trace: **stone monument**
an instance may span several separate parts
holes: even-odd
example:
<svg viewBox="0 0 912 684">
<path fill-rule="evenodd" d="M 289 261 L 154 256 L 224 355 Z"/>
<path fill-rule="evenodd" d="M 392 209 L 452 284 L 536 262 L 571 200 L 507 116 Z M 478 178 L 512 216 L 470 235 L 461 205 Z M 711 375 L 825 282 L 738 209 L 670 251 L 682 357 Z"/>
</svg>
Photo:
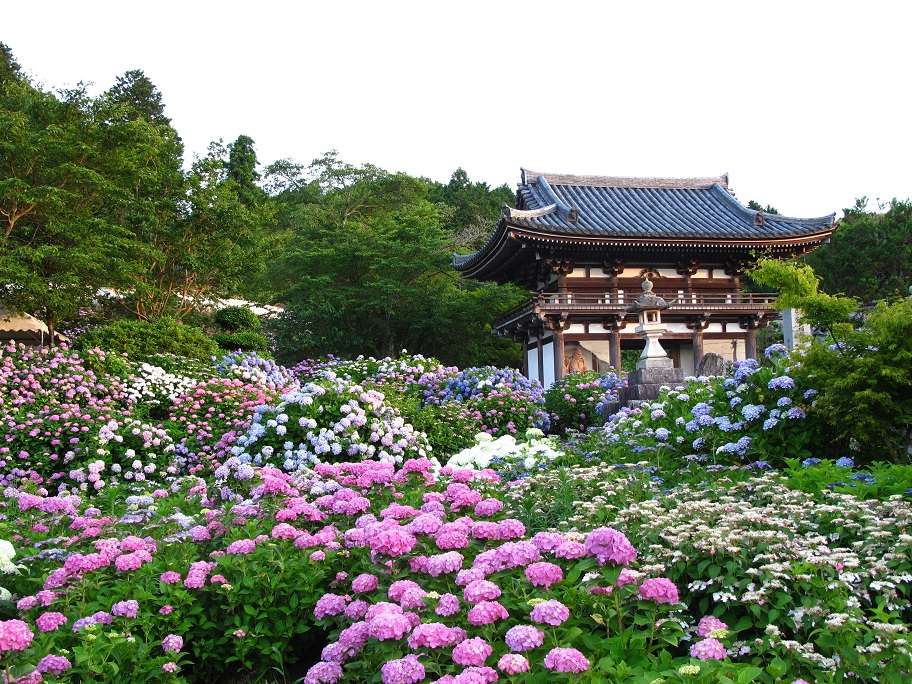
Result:
<svg viewBox="0 0 912 684">
<path fill-rule="evenodd" d="M 661 323 L 661 312 L 669 308 L 673 302 L 667 302 L 652 291 L 653 284 L 647 277 L 642 284 L 643 294 L 626 310 L 630 313 L 637 313 L 639 317 L 639 324 L 635 330 L 645 339 L 646 345 L 633 373 L 628 375 L 628 386 L 620 390 L 617 404 L 613 403 L 606 406 L 603 413 L 605 419 L 624 406 L 637 406 L 643 401 L 656 399 L 663 386 L 673 387 L 683 382 L 683 370 L 674 367 L 672 359 L 668 357 L 659 340 L 668 329 Z"/>
</svg>

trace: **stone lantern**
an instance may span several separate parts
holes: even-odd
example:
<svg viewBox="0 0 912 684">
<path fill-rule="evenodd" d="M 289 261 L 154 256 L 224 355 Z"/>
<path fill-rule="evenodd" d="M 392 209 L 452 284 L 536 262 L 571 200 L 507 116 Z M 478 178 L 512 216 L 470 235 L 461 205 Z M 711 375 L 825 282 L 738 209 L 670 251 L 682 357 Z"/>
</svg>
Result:
<svg viewBox="0 0 912 684">
<path fill-rule="evenodd" d="M 672 305 L 652 292 L 653 284 L 647 277 L 642 284 L 643 293 L 626 311 L 632 313 L 637 313 L 639 318 L 639 325 L 634 329 L 646 340 L 646 345 L 636 366 L 637 369 L 660 369 L 673 368 L 673 361 L 667 355 L 660 342 L 662 335 L 667 332 L 667 328 L 661 322 L 661 312 Z"/>
</svg>

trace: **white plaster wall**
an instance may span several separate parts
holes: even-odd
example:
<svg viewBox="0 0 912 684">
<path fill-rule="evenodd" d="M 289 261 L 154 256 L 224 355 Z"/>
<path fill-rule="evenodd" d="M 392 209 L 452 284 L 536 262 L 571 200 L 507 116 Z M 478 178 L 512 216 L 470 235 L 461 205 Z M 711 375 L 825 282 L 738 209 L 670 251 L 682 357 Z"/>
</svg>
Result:
<svg viewBox="0 0 912 684">
<path fill-rule="evenodd" d="M 555 381 L 554 370 L 554 345 L 549 343 L 543 346 L 543 363 L 544 377 L 540 379 L 545 389 L 549 388 Z"/>
<path fill-rule="evenodd" d="M 695 375 L 694 354 L 692 345 L 682 345 L 679 347 L 680 359 L 680 366 L 685 377 Z"/>
<path fill-rule="evenodd" d="M 528 376 L 530 380 L 542 380 L 538 376 L 538 360 L 537 347 L 532 348 L 527 350 L 527 360 Z"/>
</svg>

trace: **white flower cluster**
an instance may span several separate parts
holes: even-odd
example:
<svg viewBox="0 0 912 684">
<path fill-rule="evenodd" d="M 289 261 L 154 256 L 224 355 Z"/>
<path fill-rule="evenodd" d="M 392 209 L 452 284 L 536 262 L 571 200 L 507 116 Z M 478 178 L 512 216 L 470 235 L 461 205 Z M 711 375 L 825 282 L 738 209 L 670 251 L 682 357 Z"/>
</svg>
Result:
<svg viewBox="0 0 912 684">
<path fill-rule="evenodd" d="M 148 363 L 142 363 L 136 367 L 135 374 L 130 376 L 125 390 L 128 396 L 138 402 L 145 402 L 158 404 L 171 401 L 178 396 L 187 393 L 200 382 L 194 378 L 168 372 L 162 368 Z"/>
<path fill-rule="evenodd" d="M 549 463 L 565 453 L 558 448 L 558 442 L 553 438 L 546 438 L 540 429 L 532 428 L 525 432 L 526 441 L 518 442 L 513 435 L 504 435 L 496 439 L 486 432 L 475 435 L 475 445 L 465 449 L 450 458 L 445 465 L 455 470 L 462 469 L 480 470 L 491 467 L 501 473 L 511 474 L 521 471 L 529 472 Z"/>
</svg>

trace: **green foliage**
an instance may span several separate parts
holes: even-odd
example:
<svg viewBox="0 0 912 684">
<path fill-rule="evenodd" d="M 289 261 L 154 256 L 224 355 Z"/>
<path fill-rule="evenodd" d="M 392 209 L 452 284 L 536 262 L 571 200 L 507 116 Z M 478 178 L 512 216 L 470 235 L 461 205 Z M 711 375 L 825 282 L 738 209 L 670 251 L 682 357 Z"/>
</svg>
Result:
<svg viewBox="0 0 912 684">
<path fill-rule="evenodd" d="M 826 421 L 825 434 L 822 442 L 843 450 L 853 447 L 861 463 L 881 459 L 909 462 L 907 448 L 912 437 L 912 298 L 891 303 L 881 302 L 866 315 L 862 327 L 856 330 L 847 325 L 832 345 L 811 345 L 805 349 L 801 366 L 795 371 L 821 391 L 813 410 Z"/>
<path fill-rule="evenodd" d="M 255 351 L 261 354 L 268 352 L 269 341 L 264 336 L 254 332 L 238 332 L 236 333 L 217 333 L 212 336 L 212 340 L 216 342 L 222 349 L 232 351 Z"/>
<path fill-rule="evenodd" d="M 439 183 L 431 183 L 429 199 L 446 206 L 447 210 L 443 223 L 444 228 L 460 251 L 473 251 L 479 249 L 490 236 L 500 215 L 502 205 L 513 203 L 514 193 L 506 184 L 492 190 L 488 184 L 483 182 L 471 182 L 465 170 L 460 168 L 453 172 L 450 180 L 446 185 Z"/>
<path fill-rule="evenodd" d="M 230 333 L 243 332 L 255 332 L 261 328 L 261 321 L 257 315 L 247 307 L 239 306 L 229 306 L 217 310 L 213 315 L 213 321 L 225 331 Z"/>
<path fill-rule="evenodd" d="M 612 372 L 603 376 L 594 370 L 581 373 L 573 373 L 554 383 L 545 393 L 545 408 L 551 417 L 550 432 L 560 434 L 576 431 L 585 432 L 588 428 L 599 425 L 603 422 L 602 409 L 609 403 L 617 400 L 619 388 L 626 386 L 626 380 Z"/>
<path fill-rule="evenodd" d="M 122 285 L 128 272 L 129 235 L 118 220 L 126 204 L 129 184 L 127 170 L 147 168 L 146 155 L 152 142 L 125 135 L 124 126 L 109 122 L 96 110 L 83 85 L 54 95 L 39 89 L 22 76 L 5 47 L 5 76 L 0 83 L 0 273 L 1 281 L 15 286 L 0 289 L 0 300 L 11 310 L 37 314 L 52 329 L 90 303 L 99 287 Z"/>
<path fill-rule="evenodd" d="M 309 167 L 312 182 L 291 195 L 303 195 L 306 200 L 291 204 L 295 210 L 284 218 L 296 231 L 284 255 L 273 263 L 272 279 L 287 310 L 271 327 L 285 363 L 332 352 L 345 357 L 366 356 L 387 357 L 404 348 L 423 354 L 436 356 L 448 363 L 486 354 L 499 359 L 518 358 L 518 345 L 490 336 L 490 324 L 497 313 L 515 305 L 519 292 L 461 282 L 450 267 L 453 248 L 443 224 L 441 206 L 430 201 L 427 182 L 402 174 L 392 174 L 370 165 L 355 167 L 340 162 L 332 152 Z"/>
<path fill-rule="evenodd" d="M 218 345 L 207 337 L 201 329 L 184 325 L 169 317 L 162 317 L 147 321 L 123 318 L 87 331 L 77 339 L 77 348 L 85 350 L 97 347 L 106 351 L 120 354 L 125 353 L 132 359 L 140 359 L 155 354 L 170 354 L 197 359 L 207 359 L 218 354 Z"/>
<path fill-rule="evenodd" d="M 809 255 L 806 260 L 820 276 L 823 289 L 830 294 L 843 294 L 866 302 L 908 294 L 908 289 L 912 282 L 912 202 L 895 199 L 886 204 L 878 206 L 877 211 L 868 211 L 866 198 L 861 198 L 852 208 L 846 209 L 837 231 L 832 235 L 830 244 L 822 246 Z"/>
<path fill-rule="evenodd" d="M 817 495 L 827 490 L 856 497 L 863 500 L 874 499 L 885 500 L 895 496 L 903 497 L 912 490 L 912 465 L 901 465 L 889 463 L 870 463 L 864 468 L 854 469 L 854 460 L 844 457 L 836 461 L 812 458 L 801 462 L 797 459 L 786 459 L 788 465 L 784 472 L 788 479 L 786 483 L 790 488 Z"/>
<path fill-rule="evenodd" d="M 238 196 L 243 204 L 249 207 L 255 206 L 266 200 L 266 193 L 257 184 L 261 177 L 257 170 L 257 159 L 254 147 L 254 141 L 249 136 L 241 135 L 232 143 L 228 145 L 227 177 L 236 184 Z"/>
</svg>

